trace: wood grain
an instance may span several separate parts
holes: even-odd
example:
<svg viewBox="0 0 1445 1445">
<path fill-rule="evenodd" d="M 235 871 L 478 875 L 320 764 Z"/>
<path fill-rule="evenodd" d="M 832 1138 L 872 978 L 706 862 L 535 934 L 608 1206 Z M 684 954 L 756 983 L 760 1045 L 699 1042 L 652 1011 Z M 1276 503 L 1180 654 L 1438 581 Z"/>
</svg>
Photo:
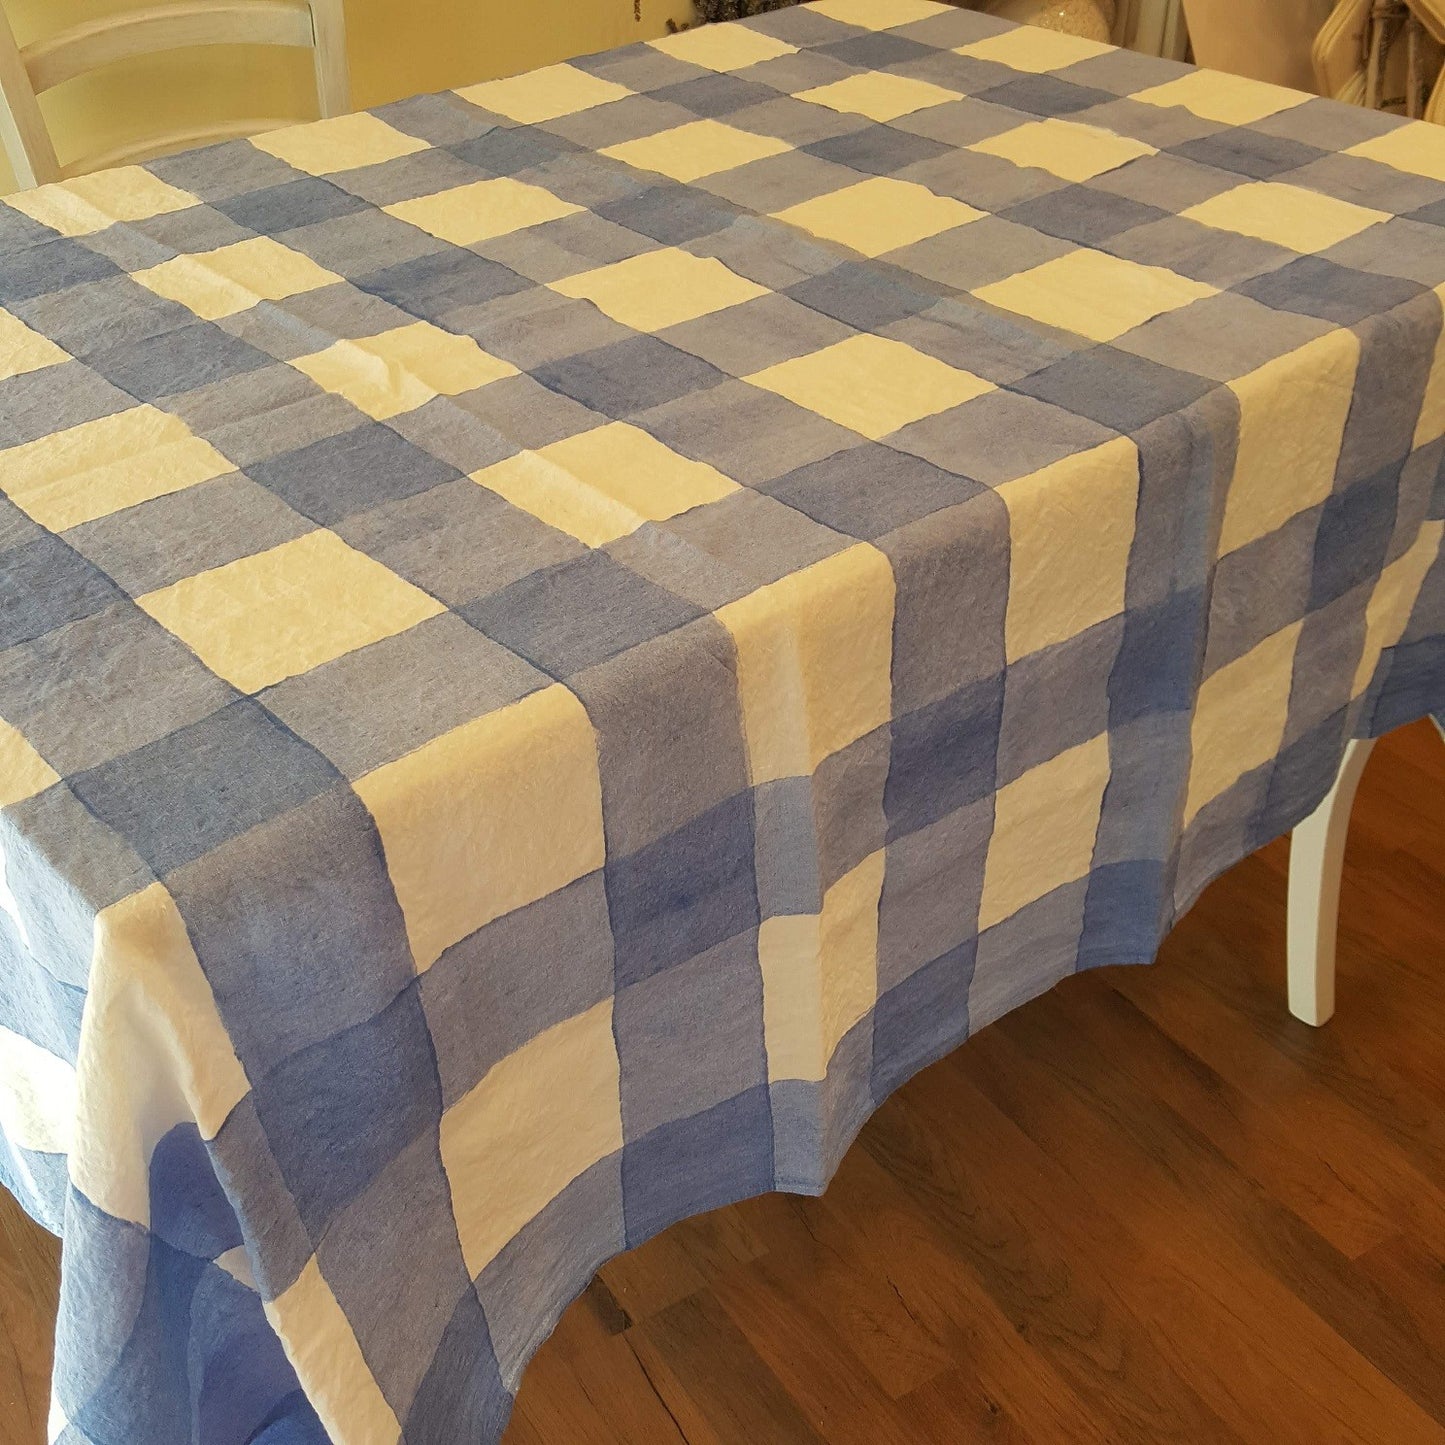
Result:
<svg viewBox="0 0 1445 1445">
<path fill-rule="evenodd" d="M 768 1196 L 682 1224 L 605 1268 L 528 1369 L 506 1445 L 1153 1445 L 1171 1440 L 1198 1445 L 1445 1445 L 1445 749 L 1426 724 L 1382 742 L 1360 787 L 1342 894 L 1338 1015 L 1319 1032 L 1288 1017 L 1283 1000 L 1287 841 L 1272 845 L 1219 880 L 1173 934 L 1156 969 L 1108 969 L 1078 977 L 1006 1018 L 899 1091 L 869 1124 L 823 1199 Z M 56 1261 L 51 1241 L 0 1202 L 0 1445 L 37 1445 L 42 1440 Z"/>
</svg>

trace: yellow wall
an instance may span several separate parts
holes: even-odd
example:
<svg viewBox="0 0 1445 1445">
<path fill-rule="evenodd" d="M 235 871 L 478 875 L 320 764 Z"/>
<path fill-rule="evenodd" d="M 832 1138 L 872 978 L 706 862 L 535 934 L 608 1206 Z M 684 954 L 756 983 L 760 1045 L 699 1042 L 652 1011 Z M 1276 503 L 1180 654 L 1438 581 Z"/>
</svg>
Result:
<svg viewBox="0 0 1445 1445">
<path fill-rule="evenodd" d="M 363 108 L 416 93 L 449 88 L 660 35 L 669 19 L 690 18 L 691 0 L 642 0 L 642 20 L 636 20 L 632 0 L 346 0 L 354 103 Z M 306 115 L 313 105 L 307 58 L 302 52 L 250 49 L 189 52 L 148 58 L 77 79 L 49 93 L 42 102 L 63 160 L 133 138 L 228 117 Z M 135 6 L 139 0 L 1 0 L 22 45 L 56 28 Z M 13 189 L 13 178 L 0 157 L 0 194 Z"/>
</svg>

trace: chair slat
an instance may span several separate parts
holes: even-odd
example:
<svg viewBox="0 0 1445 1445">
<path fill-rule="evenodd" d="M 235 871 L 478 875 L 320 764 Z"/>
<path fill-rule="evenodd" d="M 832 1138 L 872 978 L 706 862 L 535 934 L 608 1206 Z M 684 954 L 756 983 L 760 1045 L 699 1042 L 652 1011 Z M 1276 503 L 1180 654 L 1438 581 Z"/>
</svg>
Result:
<svg viewBox="0 0 1445 1445">
<path fill-rule="evenodd" d="M 311 10 L 305 0 L 190 0 L 124 13 L 67 29 L 23 49 L 22 59 L 36 93 L 42 93 L 67 80 L 112 63 L 155 52 L 205 45 L 256 44 L 310 48 L 314 42 Z"/>
</svg>

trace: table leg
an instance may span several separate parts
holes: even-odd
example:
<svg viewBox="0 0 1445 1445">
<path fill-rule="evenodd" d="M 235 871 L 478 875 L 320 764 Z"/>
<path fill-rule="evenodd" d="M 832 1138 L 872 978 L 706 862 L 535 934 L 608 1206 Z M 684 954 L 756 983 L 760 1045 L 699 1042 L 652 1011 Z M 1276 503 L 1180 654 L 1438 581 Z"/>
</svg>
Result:
<svg viewBox="0 0 1445 1445">
<path fill-rule="evenodd" d="M 1339 895 L 1345 845 L 1354 797 L 1375 740 L 1357 740 L 1349 743 L 1337 780 L 1317 810 L 1294 830 L 1291 846 L 1288 905 L 1288 986 L 1290 1011 L 1299 1019 L 1316 1027 L 1328 1022 L 1335 1009 L 1335 966 Z"/>
</svg>

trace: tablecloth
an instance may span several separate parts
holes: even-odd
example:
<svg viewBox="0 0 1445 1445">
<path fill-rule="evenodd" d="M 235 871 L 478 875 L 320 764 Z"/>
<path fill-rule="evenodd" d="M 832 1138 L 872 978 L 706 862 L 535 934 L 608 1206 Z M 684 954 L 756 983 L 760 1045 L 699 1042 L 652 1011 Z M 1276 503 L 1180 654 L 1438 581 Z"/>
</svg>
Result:
<svg viewBox="0 0 1445 1445">
<path fill-rule="evenodd" d="M 1074 969 L 1152 959 L 1162 934 L 1210 878 L 1311 811 L 1346 745 L 1445 704 L 1444 132 L 915 0 L 827 1 L 14 196 L 0 210 L 0 1175 L 65 1245 L 52 1436 L 66 1445 L 385 1445 L 497 1440 L 526 1360 L 599 1264 L 683 1216 L 766 1190 L 819 1191 L 868 1113 L 914 1071 Z"/>
</svg>

